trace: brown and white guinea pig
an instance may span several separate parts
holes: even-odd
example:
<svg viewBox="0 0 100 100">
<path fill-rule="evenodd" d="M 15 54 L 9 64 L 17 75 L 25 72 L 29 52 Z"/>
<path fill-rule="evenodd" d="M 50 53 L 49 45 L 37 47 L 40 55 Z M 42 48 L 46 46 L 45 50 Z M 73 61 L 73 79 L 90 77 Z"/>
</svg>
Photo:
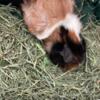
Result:
<svg viewBox="0 0 100 100">
<path fill-rule="evenodd" d="M 76 14 L 74 14 L 74 4 L 75 6 L 74 0 L 23 0 L 21 6 L 21 10 L 22 10 L 25 23 L 27 26 L 30 32 L 31 33 L 38 39 L 43 42 L 44 49 L 46 50 L 48 56 L 53 63 L 67 70 L 70 69 L 77 67 L 84 60 L 86 52 L 86 44 L 84 39 L 80 34 L 82 26 L 80 20 Z M 18 0 L 21 1 L 22 1 L 22 0 Z"/>
</svg>

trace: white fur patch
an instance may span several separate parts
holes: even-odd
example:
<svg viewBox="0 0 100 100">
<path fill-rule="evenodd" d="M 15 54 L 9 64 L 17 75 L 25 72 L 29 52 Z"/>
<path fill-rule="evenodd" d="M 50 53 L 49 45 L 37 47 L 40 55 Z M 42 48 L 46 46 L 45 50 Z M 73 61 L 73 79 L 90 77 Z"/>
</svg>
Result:
<svg viewBox="0 0 100 100">
<path fill-rule="evenodd" d="M 51 27 L 44 30 L 45 31 L 41 33 L 36 35 L 36 37 L 40 40 L 46 39 L 47 38 L 53 33 L 55 29 L 61 26 L 63 26 L 70 31 L 75 32 L 76 36 L 79 38 L 80 31 L 82 27 L 82 25 L 79 18 L 78 19 L 77 15 L 73 14 L 67 14 L 64 20 L 62 20 L 57 23 Z"/>
<path fill-rule="evenodd" d="M 82 25 L 79 18 L 78 19 L 77 15 L 73 14 L 68 14 L 62 24 L 64 27 L 70 31 L 75 32 L 76 35 L 79 39 L 80 30 L 81 32 Z"/>
<path fill-rule="evenodd" d="M 62 25 L 62 21 L 61 21 L 57 23 L 50 28 L 45 29 L 44 32 L 41 33 L 36 35 L 36 37 L 40 40 L 46 39 L 47 38 L 53 33 L 56 28 Z"/>
</svg>

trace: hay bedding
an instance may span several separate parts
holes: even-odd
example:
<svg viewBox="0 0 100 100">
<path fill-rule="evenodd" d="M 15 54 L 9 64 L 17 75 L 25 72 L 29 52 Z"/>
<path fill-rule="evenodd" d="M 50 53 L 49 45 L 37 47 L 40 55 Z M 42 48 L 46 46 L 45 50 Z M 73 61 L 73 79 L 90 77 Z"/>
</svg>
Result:
<svg viewBox="0 0 100 100">
<path fill-rule="evenodd" d="M 87 57 L 86 64 L 81 66 L 81 67 L 74 71 L 70 72 L 62 73 L 61 70 L 52 64 L 50 62 L 46 56 L 44 51 L 39 42 L 29 34 L 25 25 L 24 24 L 19 11 L 18 11 L 14 8 L 7 6 L 0 6 L 0 100 L 99 100 L 100 98 L 100 26 L 95 25 L 92 21 L 88 24 L 88 30 L 86 26 L 83 33 L 85 38 L 86 38 L 87 44 Z"/>
</svg>

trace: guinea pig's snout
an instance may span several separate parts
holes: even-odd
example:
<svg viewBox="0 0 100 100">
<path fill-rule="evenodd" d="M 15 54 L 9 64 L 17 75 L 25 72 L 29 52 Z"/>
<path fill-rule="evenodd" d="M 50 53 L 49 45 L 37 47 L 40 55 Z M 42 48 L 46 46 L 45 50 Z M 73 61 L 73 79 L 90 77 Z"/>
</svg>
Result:
<svg viewBox="0 0 100 100">
<path fill-rule="evenodd" d="M 70 43 L 67 43 L 64 47 L 64 49 L 61 53 L 63 56 L 65 62 L 68 63 L 74 62 L 74 63 L 78 61 L 80 63 L 85 59 L 86 51 L 86 45 L 84 40 L 83 39 L 82 37 L 82 42 L 81 40 L 78 44 L 74 44 L 76 43 L 70 41 Z"/>
<path fill-rule="evenodd" d="M 81 41 L 80 42 L 76 44 L 76 43 L 70 41 L 69 44 L 69 46 L 72 52 L 78 59 L 80 63 L 84 60 L 85 60 L 86 54 L 86 43 L 83 37 L 80 35 L 80 39 Z"/>
</svg>

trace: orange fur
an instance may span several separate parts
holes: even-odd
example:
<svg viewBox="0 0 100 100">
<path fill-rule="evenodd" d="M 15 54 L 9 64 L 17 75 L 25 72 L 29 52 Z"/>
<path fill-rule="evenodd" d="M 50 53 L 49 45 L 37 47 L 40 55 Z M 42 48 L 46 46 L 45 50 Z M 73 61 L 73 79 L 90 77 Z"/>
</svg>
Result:
<svg viewBox="0 0 100 100">
<path fill-rule="evenodd" d="M 75 63 L 77 64 L 67 64 L 61 67 L 64 68 L 61 70 L 66 71 L 76 69 L 79 65 L 80 62 Z"/>
<path fill-rule="evenodd" d="M 71 30 L 68 34 L 71 39 L 76 43 L 78 44 L 80 41 L 80 36 L 79 38 L 77 37 L 75 32 L 71 32 Z"/>
<path fill-rule="evenodd" d="M 44 45 L 44 49 L 45 48 L 47 52 L 50 52 L 53 44 L 57 42 L 61 42 L 62 41 L 60 35 L 58 33 L 61 31 L 58 29 L 56 29 L 48 38 L 43 40 Z"/>
<path fill-rule="evenodd" d="M 64 18 L 65 18 L 66 14 L 68 13 L 72 13 L 73 11 L 73 4 L 74 6 L 73 0 L 35 0 L 37 2 L 33 2 L 34 0 L 28 0 L 28 3 L 26 3 L 22 4 L 22 10 L 24 15 L 24 19 L 27 26 L 29 30 L 33 35 L 40 34 L 47 28 L 48 28 Z"/>
</svg>

